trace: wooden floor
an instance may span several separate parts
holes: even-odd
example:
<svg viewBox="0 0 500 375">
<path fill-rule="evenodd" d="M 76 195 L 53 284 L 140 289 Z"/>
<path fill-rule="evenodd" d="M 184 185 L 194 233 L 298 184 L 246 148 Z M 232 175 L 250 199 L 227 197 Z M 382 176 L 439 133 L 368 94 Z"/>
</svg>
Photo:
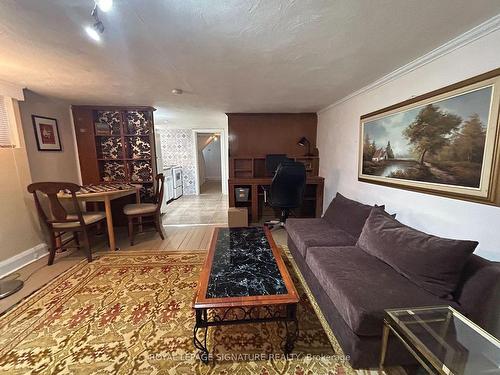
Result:
<svg viewBox="0 0 500 375">
<path fill-rule="evenodd" d="M 184 250 L 207 250 L 209 246 L 215 226 L 206 225 L 202 226 L 164 226 L 166 237 L 163 242 L 154 231 L 136 235 L 136 243 L 133 247 L 129 245 L 126 231 L 122 229 L 116 230 L 117 243 L 121 251 L 148 250 L 163 250 L 167 251 Z M 53 266 L 48 266 L 46 257 L 32 263 L 7 277 L 22 279 L 25 283 L 23 289 L 15 294 L 0 301 L 0 314 L 6 313 L 9 309 L 65 271 L 85 258 L 83 252 L 75 249 L 71 249 L 63 253 L 57 255 Z M 95 236 L 93 247 L 95 254 L 109 251 L 104 236 Z M 278 245 L 286 245 L 286 232 L 282 229 L 272 231 L 273 238 Z M 404 375 L 406 374 L 401 368 L 390 368 L 384 373 L 394 375 Z M 374 375 L 383 373 L 378 371 L 357 370 L 356 375 Z"/>
<path fill-rule="evenodd" d="M 164 226 L 165 240 L 161 240 L 157 233 L 153 231 L 137 234 L 134 246 L 130 246 L 127 233 L 125 228 L 117 228 L 116 233 L 117 245 L 121 251 L 148 250 L 163 250 L 167 251 L 184 250 L 207 250 L 209 246 L 215 226 L 210 225 L 190 226 L 168 226 Z M 45 257 L 34 262 L 14 273 L 6 277 L 6 279 L 20 279 L 26 282 L 22 290 L 0 301 L 0 314 L 4 312 L 24 298 L 28 296 L 74 265 L 86 258 L 82 250 L 70 249 L 63 253 L 57 254 L 53 266 L 47 266 L 47 258 Z M 93 253 L 97 254 L 109 251 L 105 236 L 94 236 L 92 240 L 93 244 Z M 272 235 L 278 244 L 286 242 L 286 235 L 284 230 L 277 230 Z"/>
<path fill-rule="evenodd" d="M 116 242 L 121 251 L 135 250 L 203 250 L 208 248 L 213 232 L 214 226 L 210 225 L 190 226 L 184 226 L 164 225 L 165 240 L 161 240 L 156 231 L 137 234 L 135 238 L 135 242 L 134 246 L 130 246 L 127 234 L 123 231 L 118 235 L 121 239 Z M 106 244 L 101 244 L 98 250 L 106 251 Z"/>
</svg>

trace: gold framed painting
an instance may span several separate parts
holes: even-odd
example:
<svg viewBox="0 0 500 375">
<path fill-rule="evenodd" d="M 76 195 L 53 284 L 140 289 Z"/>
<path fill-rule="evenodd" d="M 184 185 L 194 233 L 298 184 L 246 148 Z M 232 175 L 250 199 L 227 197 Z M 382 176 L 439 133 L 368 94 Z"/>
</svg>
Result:
<svg viewBox="0 0 500 375">
<path fill-rule="evenodd" d="M 362 116 L 360 120 L 360 136 L 358 180 L 366 182 L 492 204 L 500 204 L 499 172 L 500 164 L 500 131 L 499 127 L 500 93 L 500 68 L 487 73 Z"/>
</svg>

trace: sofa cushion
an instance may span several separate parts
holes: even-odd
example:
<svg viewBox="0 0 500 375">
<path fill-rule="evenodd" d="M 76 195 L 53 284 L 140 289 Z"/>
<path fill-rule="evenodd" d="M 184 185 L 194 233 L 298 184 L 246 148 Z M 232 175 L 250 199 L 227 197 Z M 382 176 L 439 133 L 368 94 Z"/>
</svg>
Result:
<svg viewBox="0 0 500 375">
<path fill-rule="evenodd" d="M 339 193 L 336 196 L 332 201 L 322 217 L 334 226 L 347 232 L 356 238 L 358 238 L 369 215 L 373 207 L 347 198 Z"/>
<path fill-rule="evenodd" d="M 453 293 L 456 289 L 465 264 L 476 247 L 478 243 L 474 241 L 467 241 L 447 239 L 427 234 L 407 226 L 387 215 L 380 208 L 375 208 L 371 213 L 356 244 L 366 252 L 380 259 L 413 282 L 438 297 L 451 299 Z"/>
<path fill-rule="evenodd" d="M 301 255 L 305 257 L 308 247 L 333 246 L 344 246 L 355 245 L 356 239 L 348 233 L 340 229 L 333 227 L 327 220 L 320 218 L 309 218 L 307 219 L 287 219 L 285 227 L 289 236 L 295 244 Z"/>
<path fill-rule="evenodd" d="M 419 287 L 397 272 L 391 267 L 377 258 L 368 254 L 358 247 L 353 246 L 349 247 L 308 248 L 306 263 L 318 280 L 336 308 L 347 324 L 358 336 L 380 336 L 382 332 L 384 309 L 440 305 L 449 304 L 456 307 L 454 303 L 439 298 Z"/>
</svg>

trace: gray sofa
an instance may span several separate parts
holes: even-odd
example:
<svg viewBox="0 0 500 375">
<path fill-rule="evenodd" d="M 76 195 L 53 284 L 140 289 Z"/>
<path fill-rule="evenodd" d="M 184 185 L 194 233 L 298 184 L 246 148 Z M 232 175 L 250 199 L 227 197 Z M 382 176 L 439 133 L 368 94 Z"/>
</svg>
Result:
<svg viewBox="0 0 500 375">
<path fill-rule="evenodd" d="M 477 243 L 470 241 L 447 240 L 420 232 L 406 226 L 384 211 L 383 207 L 372 207 L 348 199 L 338 194 L 322 218 L 310 219 L 288 219 L 286 223 L 289 249 L 331 328 L 354 368 L 373 368 L 378 366 L 380 351 L 384 309 L 390 308 L 447 305 L 453 306 L 478 324 L 494 334 L 498 333 L 500 297 L 500 268 L 498 264 L 472 254 Z M 405 365 L 414 363 L 413 358 L 395 338 L 390 337 L 386 365 Z"/>
</svg>

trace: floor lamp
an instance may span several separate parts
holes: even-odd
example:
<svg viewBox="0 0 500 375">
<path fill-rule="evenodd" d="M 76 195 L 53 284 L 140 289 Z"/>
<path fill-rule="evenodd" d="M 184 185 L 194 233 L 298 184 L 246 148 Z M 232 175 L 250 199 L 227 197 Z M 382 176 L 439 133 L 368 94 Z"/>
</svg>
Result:
<svg viewBox="0 0 500 375">
<path fill-rule="evenodd" d="M 21 289 L 25 283 L 21 280 L 13 279 L 11 280 L 0 280 L 0 299 L 6 298 L 7 297 L 15 293 Z"/>
</svg>

